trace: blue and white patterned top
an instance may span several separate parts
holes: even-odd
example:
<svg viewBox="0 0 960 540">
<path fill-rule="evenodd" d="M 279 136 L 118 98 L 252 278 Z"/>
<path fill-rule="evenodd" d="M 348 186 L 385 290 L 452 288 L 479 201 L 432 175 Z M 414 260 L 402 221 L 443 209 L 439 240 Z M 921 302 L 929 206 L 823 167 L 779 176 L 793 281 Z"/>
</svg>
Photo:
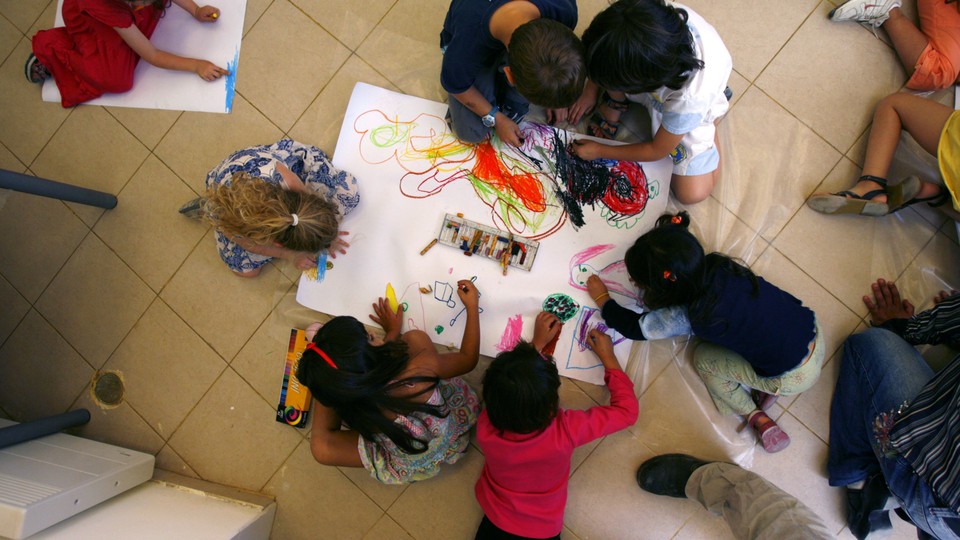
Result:
<svg viewBox="0 0 960 540">
<path fill-rule="evenodd" d="M 276 167 L 277 162 L 282 163 L 301 179 L 305 186 L 312 191 L 336 204 L 342 217 L 348 214 L 358 205 L 360 200 L 357 180 L 351 173 L 335 169 L 325 153 L 315 146 L 302 144 L 287 137 L 273 144 L 250 147 L 234 152 L 208 173 L 205 184 L 208 188 L 230 183 L 234 174 L 241 171 L 269 183 L 283 185 L 283 177 Z M 234 272 L 246 272 L 257 269 L 267 263 L 272 257 L 252 253 L 244 249 L 220 232 L 216 231 L 218 250 L 222 259 Z"/>
</svg>

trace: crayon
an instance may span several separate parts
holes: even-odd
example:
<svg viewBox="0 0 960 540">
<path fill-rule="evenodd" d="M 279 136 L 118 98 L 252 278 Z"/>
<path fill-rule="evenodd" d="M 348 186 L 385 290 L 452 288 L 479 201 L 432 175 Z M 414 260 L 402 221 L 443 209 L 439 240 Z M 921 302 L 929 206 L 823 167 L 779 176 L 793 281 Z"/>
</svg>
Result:
<svg viewBox="0 0 960 540">
<path fill-rule="evenodd" d="M 396 295 L 391 283 L 388 282 L 386 287 L 385 296 L 393 313 L 397 313 L 399 309 L 399 304 L 397 300 Z"/>
<path fill-rule="evenodd" d="M 420 255 L 423 256 L 429 250 L 438 242 L 438 238 L 434 238 L 427 246 L 420 251 Z"/>
</svg>

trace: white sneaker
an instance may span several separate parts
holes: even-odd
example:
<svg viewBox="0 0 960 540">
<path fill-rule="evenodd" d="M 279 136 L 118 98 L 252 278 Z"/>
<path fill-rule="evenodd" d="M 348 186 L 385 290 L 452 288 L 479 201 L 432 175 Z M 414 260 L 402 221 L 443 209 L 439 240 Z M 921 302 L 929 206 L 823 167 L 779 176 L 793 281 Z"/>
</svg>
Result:
<svg viewBox="0 0 960 540">
<path fill-rule="evenodd" d="M 833 21 L 856 21 L 876 28 L 881 26 L 889 17 L 889 12 L 894 8 L 899 8 L 901 5 L 901 0 L 850 0 L 834 8 L 829 14 L 829 18 Z"/>
</svg>

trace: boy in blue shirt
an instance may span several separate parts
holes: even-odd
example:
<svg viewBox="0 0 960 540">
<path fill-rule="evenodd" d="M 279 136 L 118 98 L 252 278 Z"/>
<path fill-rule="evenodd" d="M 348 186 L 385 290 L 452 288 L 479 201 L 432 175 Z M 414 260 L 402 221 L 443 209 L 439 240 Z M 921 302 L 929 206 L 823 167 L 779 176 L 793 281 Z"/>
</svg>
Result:
<svg viewBox="0 0 960 540">
<path fill-rule="evenodd" d="M 530 102 L 547 108 L 548 120 L 564 120 L 571 105 L 582 108 L 589 106 L 579 103 L 586 77 L 582 44 L 572 30 L 577 24 L 577 8 L 575 0 L 452 0 L 440 37 L 444 56 L 441 72 L 441 84 L 449 94 L 450 117 L 454 132 L 463 141 L 472 143 L 481 142 L 493 129 L 504 142 L 520 147 L 521 135 L 518 123 L 526 113 Z M 578 119 L 583 112 L 579 111 L 574 113 Z"/>
</svg>

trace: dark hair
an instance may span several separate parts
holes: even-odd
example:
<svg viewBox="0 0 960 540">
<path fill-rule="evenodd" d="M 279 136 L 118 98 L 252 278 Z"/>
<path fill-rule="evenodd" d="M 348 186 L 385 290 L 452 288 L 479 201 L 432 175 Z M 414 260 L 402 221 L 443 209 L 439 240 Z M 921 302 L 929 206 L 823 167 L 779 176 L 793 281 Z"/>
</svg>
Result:
<svg viewBox="0 0 960 540">
<path fill-rule="evenodd" d="M 522 434 L 537 432 L 547 427 L 556 415 L 559 407 L 558 391 L 560 380 L 556 365 L 542 356 L 531 344 L 521 341 L 513 350 L 500 353 L 489 366 L 483 378 L 483 397 L 487 414 L 492 425 L 499 430 Z"/>
<path fill-rule="evenodd" d="M 418 411 L 441 417 L 447 416 L 441 407 L 414 402 L 411 398 L 433 391 L 439 382 L 439 377 L 419 376 L 397 378 L 408 368 L 409 358 L 407 343 L 400 341 L 390 341 L 378 346 L 370 345 L 365 327 L 353 317 L 341 316 L 332 319 L 321 327 L 312 341 L 331 358 L 336 367 L 332 367 L 318 354 L 310 348 L 304 351 L 296 371 L 297 379 L 309 388 L 314 397 L 322 404 L 335 410 L 344 422 L 368 441 L 374 441 L 377 434 L 384 434 L 406 453 L 419 454 L 427 449 L 428 441 L 417 439 L 395 422 L 383 415 L 387 410 L 402 415 Z M 402 388 L 406 383 L 430 383 L 427 387 L 413 395 L 399 396 L 392 395 L 394 390 Z"/>
<path fill-rule="evenodd" d="M 571 106 L 580 96 L 584 88 L 586 73 L 583 44 L 571 30 L 559 22 L 547 19 L 538 18 L 521 25 L 512 34 L 508 50 L 508 62 L 517 91 L 533 104 L 549 108 L 559 108 Z"/>
<path fill-rule="evenodd" d="M 627 251 L 624 260 L 630 278 L 644 291 L 643 302 L 649 309 L 656 309 L 677 305 L 687 306 L 691 322 L 703 322 L 709 319 L 720 293 L 711 286 L 715 274 L 719 269 L 750 278 L 754 295 L 758 294 L 759 284 L 755 275 L 749 268 L 720 253 L 705 255 L 701 244 L 688 229 L 690 222 L 689 216 L 685 211 L 675 215 L 667 213 L 659 218 L 654 229 L 639 237 Z"/>
<path fill-rule="evenodd" d="M 686 10 L 665 4 L 664 0 L 619 0 L 596 16 L 582 36 L 590 78 L 603 88 L 631 93 L 651 92 L 663 87 L 678 90 L 685 84 L 691 72 L 704 67 L 703 61 L 696 57 L 691 33 L 687 26 Z"/>
</svg>

